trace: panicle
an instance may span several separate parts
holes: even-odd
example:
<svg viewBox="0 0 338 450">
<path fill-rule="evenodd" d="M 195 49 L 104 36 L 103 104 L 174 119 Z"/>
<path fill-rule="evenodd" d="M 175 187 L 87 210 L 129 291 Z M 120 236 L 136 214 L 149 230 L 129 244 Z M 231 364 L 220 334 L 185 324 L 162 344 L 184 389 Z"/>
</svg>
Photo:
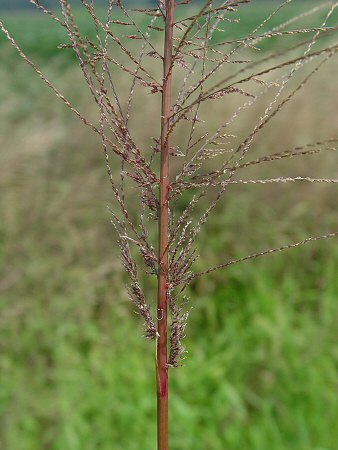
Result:
<svg viewBox="0 0 338 450">
<path fill-rule="evenodd" d="M 328 26 L 329 21 L 338 6 L 338 2 L 324 2 L 309 8 L 276 25 L 280 12 L 287 9 L 292 0 L 285 0 L 272 6 L 272 11 L 256 26 L 241 34 L 237 28 L 242 14 L 251 14 L 246 6 L 251 0 L 205 0 L 193 10 L 193 0 L 178 0 L 175 4 L 179 12 L 174 23 L 172 64 L 168 71 L 175 79 L 168 134 L 163 139 L 170 139 L 169 156 L 174 161 L 168 192 L 168 206 L 170 218 L 168 253 L 169 307 L 171 323 L 169 367 L 177 367 L 183 362 L 185 351 L 183 342 L 189 311 L 188 300 L 180 294 L 194 279 L 235 264 L 335 236 L 337 232 L 328 233 L 228 261 L 200 272 L 195 272 L 195 262 L 199 258 L 197 247 L 199 234 L 223 196 L 239 186 L 266 185 L 292 183 L 319 183 L 334 187 L 338 180 L 328 176 L 315 177 L 305 173 L 266 177 L 245 176 L 245 169 L 291 159 L 338 151 L 338 138 L 322 139 L 279 152 L 254 155 L 256 138 L 311 80 L 321 68 L 338 53 L 337 26 Z M 137 98 L 159 104 L 166 80 L 160 75 L 164 59 L 161 42 L 165 28 L 165 4 L 160 0 L 154 7 L 127 9 L 128 2 L 109 0 L 105 19 L 96 9 L 94 1 L 80 1 L 92 25 L 95 38 L 86 36 L 72 11 L 72 3 L 68 0 L 59 0 L 60 12 L 51 11 L 36 0 L 30 0 L 38 9 L 66 31 L 68 39 L 58 47 L 73 51 L 95 107 L 96 120 L 81 112 L 49 79 L 25 53 L 1 21 L 0 28 L 16 51 L 54 93 L 81 121 L 98 135 L 101 141 L 104 160 L 115 206 L 112 221 L 118 236 L 122 262 L 130 281 L 128 292 L 138 314 L 144 319 L 146 337 L 153 339 L 159 335 L 151 312 L 152 305 L 146 301 L 139 274 L 159 276 L 159 261 L 152 240 L 158 231 L 158 220 L 161 207 L 158 192 L 161 180 L 159 165 L 161 146 L 160 130 L 161 115 L 157 124 L 150 123 L 142 107 L 135 107 Z M 325 14 L 321 22 L 307 27 L 294 25 L 306 18 L 310 19 L 323 10 Z M 151 150 L 138 137 L 145 124 L 152 129 Z M 263 48 L 272 39 L 274 43 L 287 42 L 285 46 L 263 52 Z M 237 105 L 232 111 L 217 109 L 231 101 Z M 249 124 L 245 115 L 251 110 L 253 119 Z"/>
</svg>

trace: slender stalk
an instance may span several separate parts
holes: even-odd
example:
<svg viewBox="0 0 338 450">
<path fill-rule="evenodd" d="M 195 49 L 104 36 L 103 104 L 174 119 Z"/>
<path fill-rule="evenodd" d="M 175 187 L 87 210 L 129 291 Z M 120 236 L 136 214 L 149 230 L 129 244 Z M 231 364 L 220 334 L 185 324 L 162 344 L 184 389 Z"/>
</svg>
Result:
<svg viewBox="0 0 338 450">
<path fill-rule="evenodd" d="M 168 253 L 169 231 L 169 194 L 170 189 L 169 166 L 169 153 L 170 148 L 169 137 L 171 106 L 172 84 L 172 60 L 173 38 L 174 10 L 174 0 L 166 0 L 166 7 L 164 53 L 163 87 L 162 102 L 161 139 L 161 151 L 159 221 L 159 265 L 158 288 L 158 334 L 156 360 L 157 398 L 158 449 L 159 450 L 168 450 L 168 351 L 167 347 L 168 337 L 168 322 L 167 318 L 168 314 L 168 289 L 169 285 L 168 272 Z"/>
</svg>

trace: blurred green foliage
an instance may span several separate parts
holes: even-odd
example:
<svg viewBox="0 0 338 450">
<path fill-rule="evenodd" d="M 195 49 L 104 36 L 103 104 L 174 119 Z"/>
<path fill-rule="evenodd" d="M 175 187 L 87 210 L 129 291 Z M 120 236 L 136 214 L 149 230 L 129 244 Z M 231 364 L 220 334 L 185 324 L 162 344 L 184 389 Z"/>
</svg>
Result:
<svg viewBox="0 0 338 450">
<path fill-rule="evenodd" d="M 0 138 L 2 162 L 0 172 L 0 271 L 0 348 L 0 448 L 6 450 L 148 450 L 155 449 L 154 345 L 141 338 L 142 330 L 124 291 L 125 276 L 121 268 L 106 205 L 111 199 L 97 140 L 76 121 L 47 91 L 2 40 L 0 49 L 3 62 L 0 69 Z M 338 399 L 337 395 L 338 339 L 337 319 L 338 315 L 338 251 L 334 239 L 238 266 L 195 282 L 189 293 L 193 306 L 186 341 L 188 353 L 185 366 L 171 372 L 171 450 L 337 450 Z M 304 190 L 299 198 L 293 190 L 239 191 L 225 201 L 202 236 L 201 248 L 205 257 L 199 264 L 216 263 L 215 251 L 222 252 L 221 261 L 261 248 L 279 245 L 316 231 L 316 221 L 327 232 L 336 224 L 336 197 L 332 189 Z M 54 58 L 56 42 L 63 39 L 46 19 L 26 16 L 8 16 L 9 27 L 26 49 L 39 59 L 53 79 L 87 112 L 92 108 L 66 56 Z M 329 96 L 323 86 L 335 93 L 331 74 L 327 73 L 306 102 L 327 117 L 330 112 L 324 108 Z M 276 128 L 260 143 L 264 149 L 274 145 L 274 151 L 294 136 L 285 136 Z M 314 127 L 308 115 L 302 138 L 311 141 L 313 131 L 325 130 L 326 120 Z M 295 111 L 305 114 L 300 102 Z"/>
</svg>

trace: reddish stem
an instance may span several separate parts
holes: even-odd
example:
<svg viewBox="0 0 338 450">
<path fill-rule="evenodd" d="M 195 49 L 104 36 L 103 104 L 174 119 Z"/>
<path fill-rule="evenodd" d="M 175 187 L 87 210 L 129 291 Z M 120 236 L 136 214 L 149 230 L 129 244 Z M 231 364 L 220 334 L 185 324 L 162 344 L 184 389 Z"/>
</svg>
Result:
<svg viewBox="0 0 338 450">
<path fill-rule="evenodd" d="M 163 85 L 162 104 L 161 137 L 161 157 L 160 180 L 159 225 L 159 264 L 158 287 L 158 334 L 156 359 L 157 405 L 158 443 L 158 450 L 168 450 L 168 352 L 167 348 L 168 336 L 168 322 L 167 318 L 168 314 L 168 254 L 169 232 L 169 193 L 170 189 L 169 166 L 169 153 L 170 148 L 169 139 L 172 87 L 172 60 L 173 38 L 174 10 L 174 0 L 166 0 L 166 13 L 164 55 Z"/>
</svg>

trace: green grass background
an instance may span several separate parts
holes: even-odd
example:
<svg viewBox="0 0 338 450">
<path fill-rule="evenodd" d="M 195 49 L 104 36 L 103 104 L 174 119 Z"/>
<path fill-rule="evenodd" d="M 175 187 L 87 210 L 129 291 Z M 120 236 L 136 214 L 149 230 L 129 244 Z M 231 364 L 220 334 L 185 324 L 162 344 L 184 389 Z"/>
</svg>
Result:
<svg viewBox="0 0 338 450">
<path fill-rule="evenodd" d="M 121 268 L 106 205 L 112 203 L 97 140 L 74 119 L 41 84 L 1 38 L 0 95 L 1 192 L 0 203 L 0 311 L 0 449 L 8 450 L 155 450 L 155 422 L 154 345 L 142 339 L 142 327 L 126 296 L 124 285 L 127 281 Z M 234 267 L 194 283 L 189 293 L 193 306 L 186 339 L 188 353 L 184 367 L 170 371 L 170 450 L 337 450 L 338 396 L 338 300 L 338 254 L 336 240 L 331 240 Z M 335 188 L 305 187 L 296 195 L 297 186 L 269 190 L 243 191 L 225 201 L 202 236 L 201 247 L 208 262 L 217 263 L 215 251 L 221 252 L 220 261 L 315 234 L 336 229 L 337 217 Z M 5 21 L 28 53 L 37 59 L 63 90 L 72 96 L 84 111 L 90 112 L 91 107 L 70 56 L 54 47 L 65 38 L 46 19 L 33 14 L 4 15 Z M 284 148 L 300 135 L 306 143 L 338 131 L 329 120 L 337 106 L 334 78 L 329 69 L 294 109 L 300 119 L 292 124 L 295 129 L 284 135 L 290 120 L 285 116 L 282 128 L 272 128 L 260 143 L 266 149 L 276 142 Z M 243 19 L 239 35 L 261 18 L 267 9 L 265 4 Z M 333 159 L 323 161 L 323 168 L 334 168 Z M 86 27 L 85 15 L 81 26 Z"/>
</svg>

